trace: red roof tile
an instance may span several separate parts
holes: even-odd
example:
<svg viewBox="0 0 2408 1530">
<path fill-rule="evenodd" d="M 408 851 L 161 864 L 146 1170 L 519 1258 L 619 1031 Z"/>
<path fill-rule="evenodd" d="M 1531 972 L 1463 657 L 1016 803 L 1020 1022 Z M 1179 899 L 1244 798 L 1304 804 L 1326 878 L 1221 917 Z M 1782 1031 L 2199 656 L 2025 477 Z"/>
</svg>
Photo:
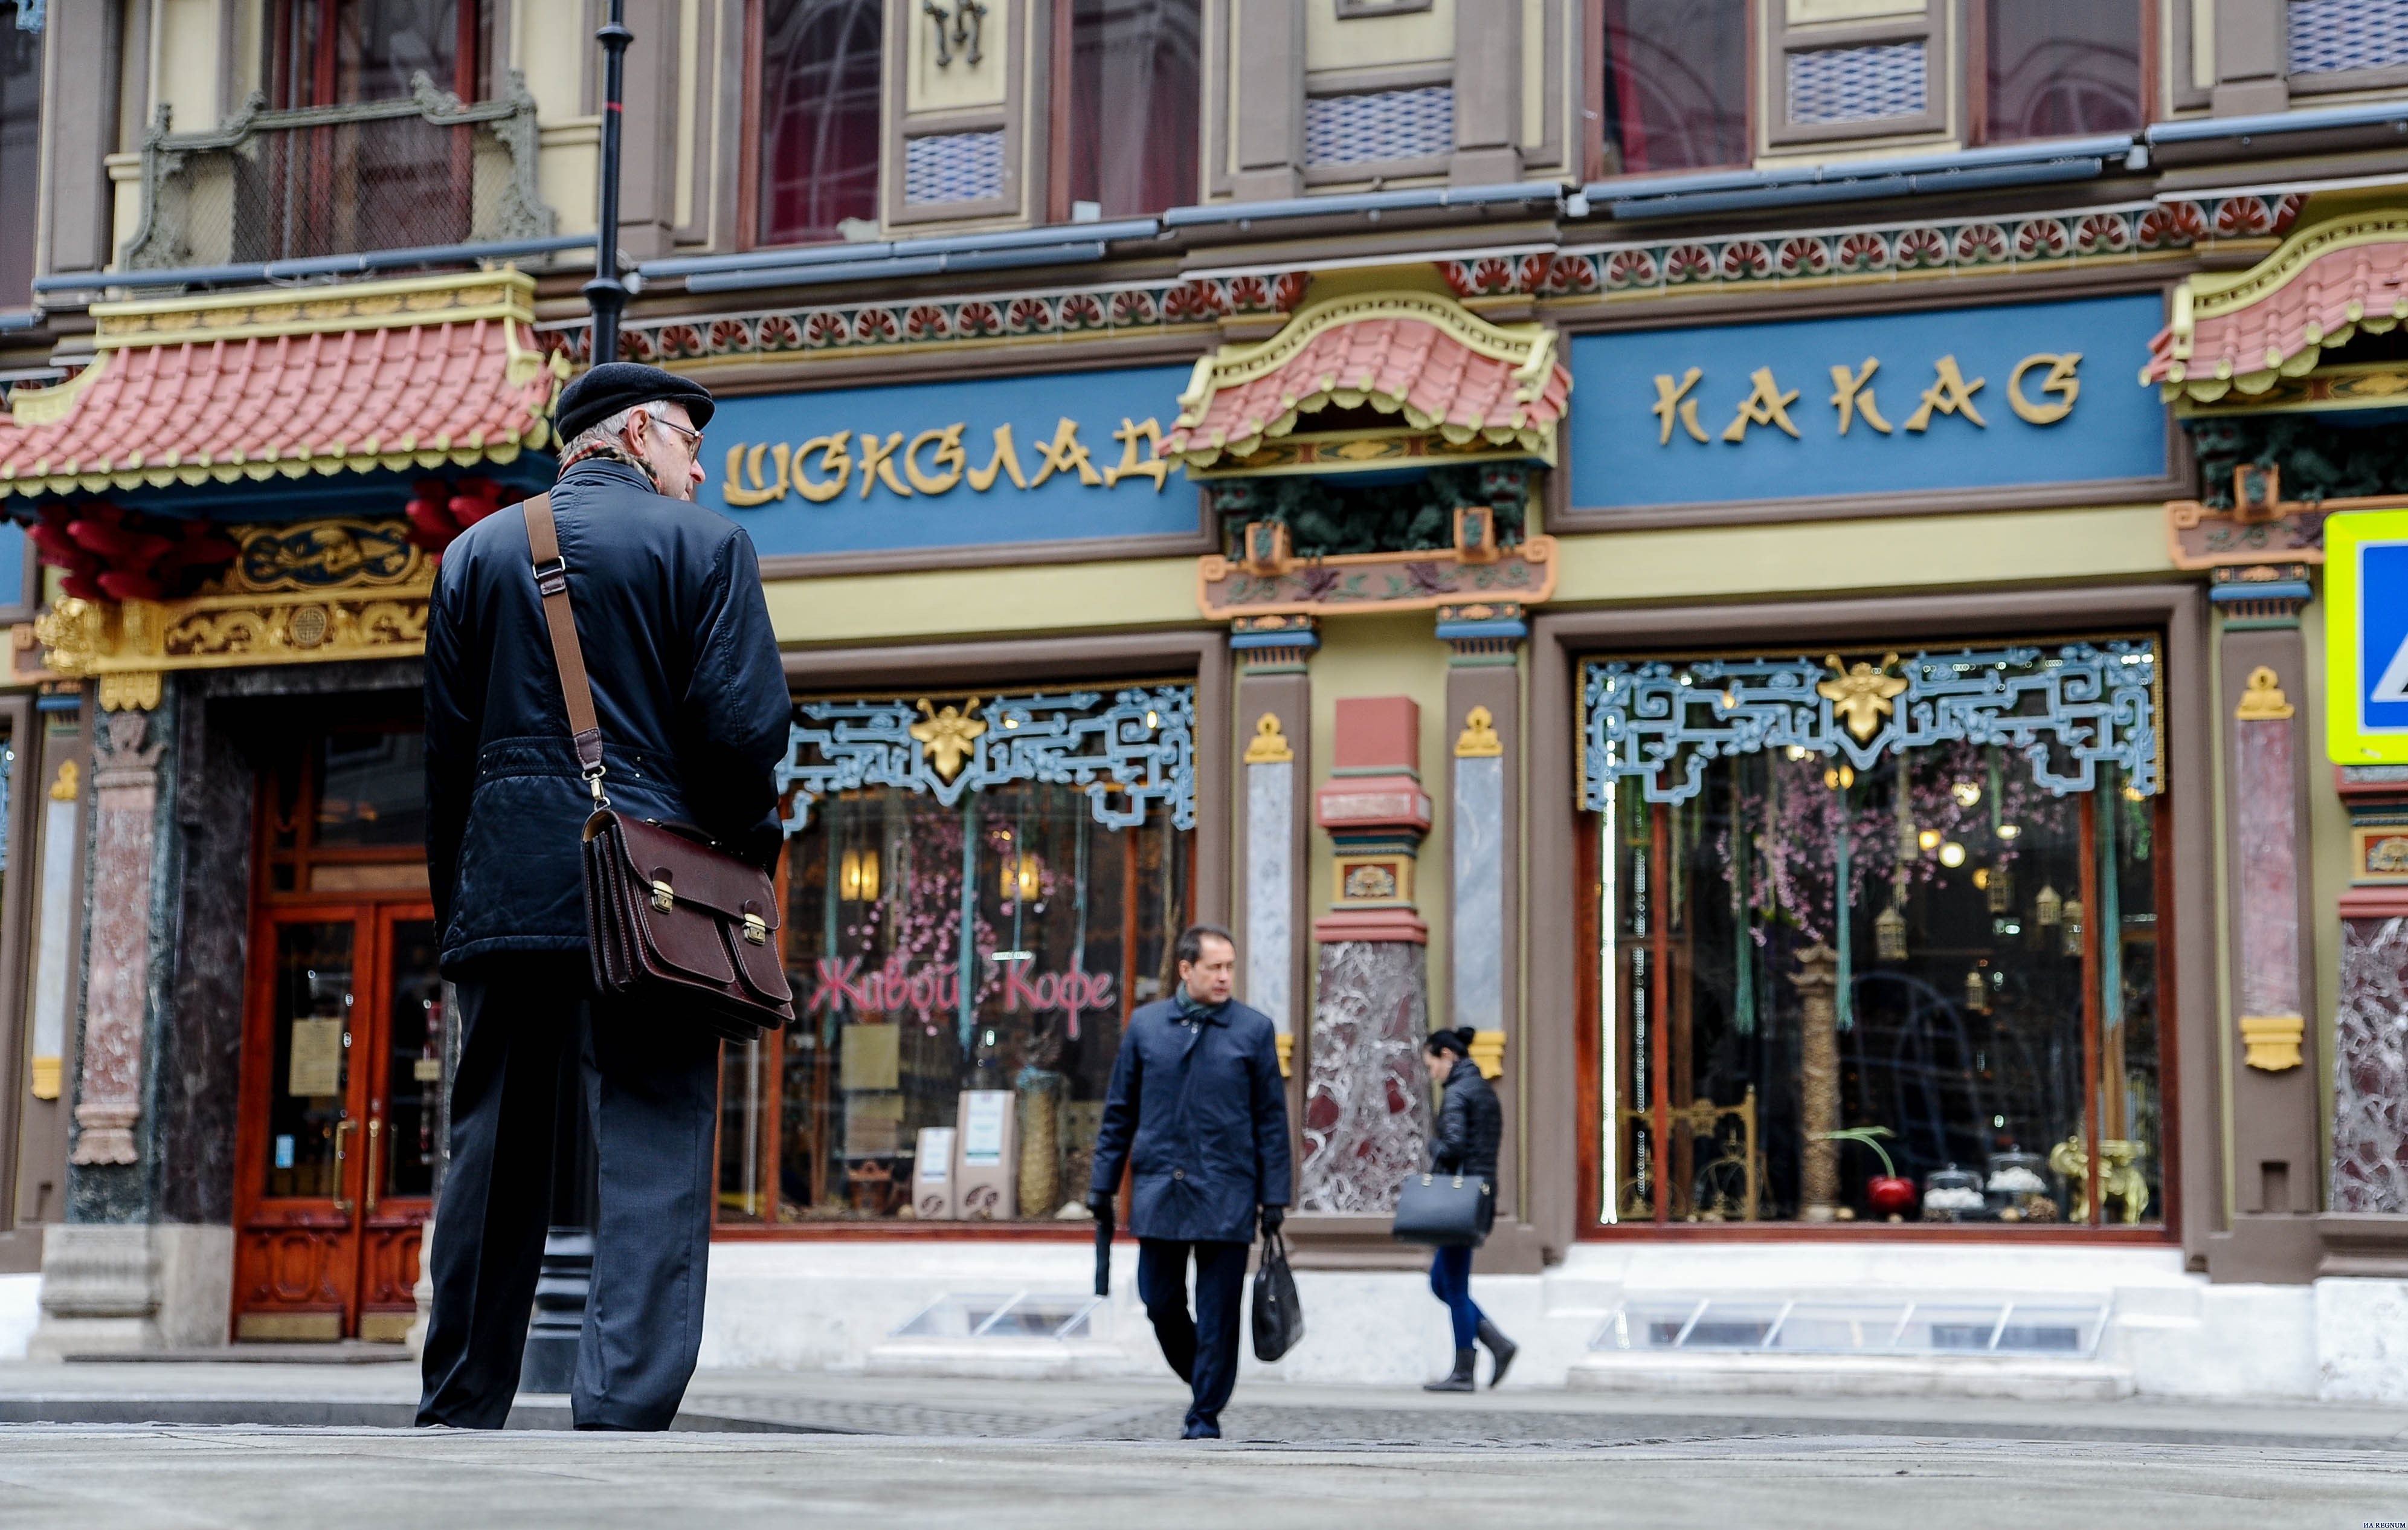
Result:
<svg viewBox="0 0 2408 1530">
<path fill-rule="evenodd" d="M 2170 397 L 2186 391 L 2200 400 L 2214 400 L 2233 390 L 2246 397 L 2265 392 L 2281 378 L 2300 376 L 2315 367 L 2325 349 L 2340 346 L 2358 332 L 2382 333 L 2408 316 L 2408 215 L 2375 210 L 2326 220 L 2297 231 L 2261 264 L 2237 276 L 2192 278 L 2177 290 L 2172 322 L 2156 337 L 2140 381 L 2160 384 Z"/>
<path fill-rule="evenodd" d="M 482 272 L 328 289 L 94 305 L 98 360 L 58 388 L 18 392 L 0 427 L 0 495 L 45 496 L 184 484 L 503 462 L 547 442 L 552 397 L 565 367 L 538 349 L 531 325 L 532 279 L 517 272 Z"/>
<path fill-rule="evenodd" d="M 1541 325 L 1494 325 L 1448 298 L 1419 293 L 1388 293 L 1321 302 L 1299 311 L 1277 336 L 1256 346 L 1229 347 L 1199 363 L 1164 450 L 1198 469 L 1253 454 L 1266 440 L 1297 429 L 1300 417 L 1327 408 L 1369 406 L 1383 414 L 1401 414 L 1404 429 L 1438 433 L 1453 443 L 1518 444 L 1528 450 L 1544 452 L 1563 413 L 1572 379 L 1555 358 L 1555 336 Z"/>
</svg>

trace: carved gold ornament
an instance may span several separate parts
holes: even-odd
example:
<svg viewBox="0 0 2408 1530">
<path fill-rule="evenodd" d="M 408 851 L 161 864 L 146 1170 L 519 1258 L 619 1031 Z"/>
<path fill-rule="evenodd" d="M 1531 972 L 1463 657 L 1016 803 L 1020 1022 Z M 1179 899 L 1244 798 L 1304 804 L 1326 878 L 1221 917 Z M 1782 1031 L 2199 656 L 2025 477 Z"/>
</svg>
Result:
<svg viewBox="0 0 2408 1530">
<path fill-rule="evenodd" d="M 2282 690 L 2276 671 L 2266 666 L 2258 666 L 2247 678 L 2246 686 L 2235 712 L 2236 720 L 2250 721 L 2287 720 L 2293 717 L 2296 710 Z"/>
<path fill-rule="evenodd" d="M 2246 1066 L 2262 1071 L 2280 1072 L 2302 1065 L 2303 1016 L 2294 1014 L 2272 1016 L 2243 1016 L 2238 1023 L 2244 1043 Z"/>
<path fill-rule="evenodd" d="M 59 801 L 75 801 L 79 794 L 79 766 L 75 760 L 63 761 L 49 790 L 50 800 Z"/>
<path fill-rule="evenodd" d="M 1494 727 L 1493 714 L 1484 706 L 1473 706 L 1467 714 L 1465 730 L 1458 736 L 1455 751 L 1457 758 L 1483 758 L 1500 757 L 1504 751 L 1502 741 Z"/>
<path fill-rule="evenodd" d="M 1843 666 L 1837 655 L 1826 657 L 1835 678 L 1817 684 L 1817 693 L 1833 703 L 1833 711 L 1859 742 L 1870 739 L 1882 727 L 1883 719 L 1894 712 L 1894 699 L 1908 688 L 1907 679 L 1885 673 L 1899 658 L 1894 652 L 1886 655 L 1878 666 L 1860 661 L 1852 666 Z"/>
<path fill-rule="evenodd" d="M 932 708 L 930 701 L 922 698 L 917 704 L 926 720 L 911 725 L 908 733 L 926 750 L 940 779 L 950 783 L 960 772 L 967 758 L 972 753 L 977 739 L 989 729 L 987 724 L 973 717 L 981 703 L 975 697 L 962 709 L 949 704 L 940 710 Z"/>
<path fill-rule="evenodd" d="M 165 601 L 97 602 L 64 597 L 21 631 L 20 645 L 43 648 L 42 668 L 57 677 L 97 678 L 102 707 L 110 711 L 156 707 L 165 671 L 285 663 L 415 657 L 423 653 L 435 567 L 422 550 L 408 542 L 400 522 L 339 518 L 295 525 L 228 528 L 242 551 L 225 571 L 189 598 Z"/>
<path fill-rule="evenodd" d="M 1249 765 L 1292 763 L 1294 759 L 1293 750 L 1276 715 L 1267 712 L 1257 721 L 1254 736 L 1250 740 L 1243 761 Z"/>
</svg>

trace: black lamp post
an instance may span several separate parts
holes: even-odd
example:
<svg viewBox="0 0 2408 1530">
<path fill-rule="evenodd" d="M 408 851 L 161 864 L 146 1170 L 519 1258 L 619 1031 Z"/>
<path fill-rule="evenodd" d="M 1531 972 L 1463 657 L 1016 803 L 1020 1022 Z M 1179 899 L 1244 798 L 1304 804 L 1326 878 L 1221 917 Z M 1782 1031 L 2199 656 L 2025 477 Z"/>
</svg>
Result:
<svg viewBox="0 0 2408 1530">
<path fill-rule="evenodd" d="M 586 1115 L 579 1050 L 572 1046 L 564 1061 L 556 1099 L 551 1214 L 522 1370 L 522 1392 L 558 1394 L 571 1390 L 595 1252 L 596 1166 L 591 1126 Z M 624 0 L 611 0 L 609 22 L 595 33 L 607 59 L 596 224 L 596 273 L 581 289 L 592 312 L 591 363 L 598 365 L 618 359 L 619 323 L 629 295 L 617 267 L 624 51 L 635 36 L 624 22 Z"/>
</svg>

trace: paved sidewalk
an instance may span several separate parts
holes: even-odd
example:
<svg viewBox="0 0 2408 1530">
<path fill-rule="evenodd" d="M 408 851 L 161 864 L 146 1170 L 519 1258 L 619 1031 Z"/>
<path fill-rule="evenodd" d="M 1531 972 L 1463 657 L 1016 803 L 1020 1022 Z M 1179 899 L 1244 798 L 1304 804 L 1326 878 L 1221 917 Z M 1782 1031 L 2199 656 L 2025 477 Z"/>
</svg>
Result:
<svg viewBox="0 0 2408 1530">
<path fill-rule="evenodd" d="M 1642 1397 L 1528 1389 L 1447 1395 L 1400 1390 L 1242 1384 L 1224 1422 L 1231 1440 L 1314 1445 L 1574 1447 L 1651 1441 L 1868 1436 L 2245 1447 L 2408 1454 L 2408 1409 L 2265 1400 L 2205 1403 L 2134 1398 L 2116 1401 L 2028 1403 L 1997 1399 L 1756 1396 Z M 1148 1441 L 1175 1438 L 1185 1398 L 1174 1381 L 1006 1381 L 751 1371 L 703 1372 L 688 1391 L 682 1428 L 1002 1440 Z M 417 1368 L 408 1363 L 267 1364 L 263 1363 L 0 1364 L 0 1422 L 406 1427 L 417 1393 Z M 565 1399 L 526 1399 L 515 1422 L 522 1427 L 565 1426 Z"/>
<path fill-rule="evenodd" d="M 1864 1438 L 1715 1441 L 1533 1451 L 1326 1450 L 1235 1445 L 709 1435 L 631 1436 L 23 1427 L 0 1432 L 0 1524 L 145 1530 L 306 1530 L 442 1526 L 580 1527 L 698 1525 L 716 1530 L 825 1525 L 1039 1530 L 1330 1529 L 1341 1525 L 1470 1523 L 1513 1526 L 1778 1526 L 1784 1530 L 2091 1530 L 2101 1523 L 2207 1530 L 2345 1530 L 2408 1518 L 2408 1474 L 2388 1451 Z"/>
</svg>

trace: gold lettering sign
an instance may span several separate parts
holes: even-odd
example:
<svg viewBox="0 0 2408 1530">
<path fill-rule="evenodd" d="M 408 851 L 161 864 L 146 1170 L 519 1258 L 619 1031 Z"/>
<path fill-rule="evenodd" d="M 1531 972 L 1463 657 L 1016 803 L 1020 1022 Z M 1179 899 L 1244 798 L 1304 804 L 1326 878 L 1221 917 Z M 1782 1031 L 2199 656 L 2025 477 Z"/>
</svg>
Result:
<svg viewBox="0 0 2408 1530">
<path fill-rule="evenodd" d="M 1833 363 L 1828 368 L 1833 389 L 1828 400 L 1836 414 L 1836 434 L 1845 437 L 1857 421 L 1885 437 L 1927 433 L 1935 416 L 1954 416 L 1981 430 L 1990 427 L 1976 397 L 1987 385 L 1986 377 L 1966 377 L 1955 354 L 1948 354 L 1932 362 L 1932 382 L 1921 391 L 1916 409 L 1895 430 L 1876 401 L 1874 379 L 1883 363 L 1868 355 L 1858 364 Z M 2079 352 L 2032 354 L 2021 359 L 2009 374 L 2005 390 L 2010 409 L 2024 422 L 2040 426 L 2053 426 L 2071 415 L 2080 397 Z M 1751 426 L 1771 426 L 1799 440 L 1804 437 L 1789 411 L 1800 396 L 1799 389 L 1784 387 L 1773 368 L 1759 367 L 1747 373 L 1748 388 L 1719 438 L 1727 444 L 1744 444 Z M 1658 446 L 1670 447 L 1677 427 L 1698 444 L 1713 440 L 1698 420 L 1699 394 L 1707 380 L 1701 368 L 1691 367 L 1676 379 L 1670 372 L 1654 375 L 1655 398 L 1649 410 L 1658 424 Z M 1125 475 L 1137 449 L 1131 440 L 1120 474 Z M 737 459 L 731 454 L 731 487 Z M 1118 475 L 1108 470 L 1105 483 Z"/>
<path fill-rule="evenodd" d="M 1073 477 L 1083 486 L 1111 488 L 1130 479 L 1150 480 L 1157 495 L 1166 488 L 1172 463 L 1159 455 L 1164 433 L 1157 419 L 1123 418 L 1110 438 L 1122 448 L 1117 462 L 1099 467 L 1080 433 L 1080 423 L 1063 416 L 1050 439 L 1034 442 L 1034 471 L 1024 465 L 1010 424 L 994 426 L 986 464 L 973 467 L 964 442 L 967 422 L 920 431 L 907 440 L 903 431 L 839 431 L 796 443 L 738 441 L 726 450 L 723 493 L 730 507 L 752 508 L 785 499 L 790 492 L 811 503 L 828 503 L 851 489 L 865 500 L 880 485 L 899 498 L 944 495 L 966 482 L 972 493 L 989 493 L 1003 477 L 1020 491 L 1038 488 L 1058 475 Z M 1682 417 L 1699 440 L 1707 439 L 1696 424 L 1694 401 L 1689 401 Z"/>
</svg>

